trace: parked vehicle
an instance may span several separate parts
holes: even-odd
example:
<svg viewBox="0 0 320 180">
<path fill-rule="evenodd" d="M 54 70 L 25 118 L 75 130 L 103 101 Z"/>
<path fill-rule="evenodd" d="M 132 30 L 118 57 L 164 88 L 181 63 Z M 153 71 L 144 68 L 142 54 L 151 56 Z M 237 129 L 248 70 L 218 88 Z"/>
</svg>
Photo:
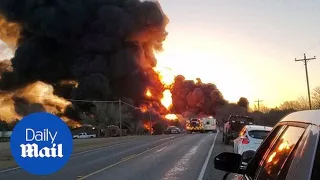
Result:
<svg viewBox="0 0 320 180">
<path fill-rule="evenodd" d="M 181 131 L 178 127 L 174 126 L 170 126 L 163 132 L 166 134 L 180 134 L 181 132 Z"/>
<path fill-rule="evenodd" d="M 239 137 L 235 139 L 233 145 L 234 153 L 241 154 L 242 156 L 242 153 L 249 150 L 256 151 L 262 142 L 268 135 L 272 129 L 272 127 L 263 126 L 255 125 L 247 125 L 240 131 L 239 136 Z"/>
<path fill-rule="evenodd" d="M 117 126 L 113 125 L 109 125 L 107 128 L 107 136 L 112 137 L 119 137 L 120 135 L 120 128 Z"/>
<path fill-rule="evenodd" d="M 229 144 L 230 141 L 235 139 L 238 137 L 241 130 L 245 125 L 252 125 L 253 123 L 253 118 L 247 116 L 231 115 L 228 120 L 224 125 L 223 133 L 223 137 L 222 141 L 226 144 Z"/>
<path fill-rule="evenodd" d="M 259 147 L 255 153 L 247 151 L 242 154 L 243 155 L 233 153 L 225 152 L 216 156 L 214 162 L 215 168 L 227 172 L 223 179 L 242 180 L 292 180 L 316 180 L 320 179 L 320 145 L 319 141 L 320 135 L 320 110 L 307 110 L 293 113 L 287 116 L 276 125 Z M 246 156 L 247 166 L 241 168 L 244 156 Z"/>
<path fill-rule="evenodd" d="M 201 133 L 205 132 L 203 121 L 202 119 L 198 118 L 191 118 L 191 119 L 186 121 L 186 128 L 188 133 L 197 132 L 201 132 Z"/>
<path fill-rule="evenodd" d="M 217 122 L 215 118 L 211 116 L 203 118 L 202 119 L 204 127 L 204 131 L 207 132 L 212 132 L 216 133 L 217 131 Z"/>
<path fill-rule="evenodd" d="M 77 135 L 73 135 L 73 138 L 76 139 L 82 139 L 95 138 L 96 136 L 96 134 L 90 134 L 90 135 L 86 133 L 81 133 Z"/>
</svg>

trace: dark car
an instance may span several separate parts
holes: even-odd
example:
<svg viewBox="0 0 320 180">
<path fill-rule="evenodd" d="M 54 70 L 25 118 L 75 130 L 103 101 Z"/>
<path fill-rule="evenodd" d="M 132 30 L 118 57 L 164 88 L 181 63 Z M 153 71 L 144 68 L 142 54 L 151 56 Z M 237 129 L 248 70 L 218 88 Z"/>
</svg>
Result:
<svg viewBox="0 0 320 180">
<path fill-rule="evenodd" d="M 243 155 L 226 152 L 222 153 L 214 158 L 215 168 L 221 170 L 228 172 L 223 179 L 226 179 L 229 175 L 228 179 L 237 180 L 287 180 L 291 179 L 298 180 L 320 180 L 320 145 L 319 141 L 320 135 L 320 110 L 310 110 L 308 111 L 302 111 L 293 113 L 287 116 L 276 125 L 259 147 L 256 152 L 248 151 L 244 152 Z"/>
<path fill-rule="evenodd" d="M 241 130 L 245 125 L 252 125 L 254 121 L 253 118 L 247 116 L 231 115 L 226 123 L 225 123 L 223 131 L 223 136 L 222 140 L 225 144 L 229 144 L 230 141 L 235 139 L 238 137 Z"/>
<path fill-rule="evenodd" d="M 179 128 L 175 126 L 170 126 L 163 132 L 166 134 L 180 134 L 181 132 Z"/>
</svg>

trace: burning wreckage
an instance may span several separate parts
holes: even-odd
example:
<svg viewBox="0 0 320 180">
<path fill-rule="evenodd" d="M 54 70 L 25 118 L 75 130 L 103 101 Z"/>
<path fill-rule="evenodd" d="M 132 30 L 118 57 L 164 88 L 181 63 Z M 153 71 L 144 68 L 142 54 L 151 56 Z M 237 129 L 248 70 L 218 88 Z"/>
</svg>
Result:
<svg viewBox="0 0 320 180">
<path fill-rule="evenodd" d="M 0 102 L 1 120 L 12 121 L 35 111 L 47 111 L 58 115 L 70 124 L 79 125 L 88 117 L 95 123 L 113 124 L 117 116 L 104 113 L 115 108 L 102 103 L 88 102 L 93 101 L 121 100 L 134 106 L 138 106 L 143 114 L 149 113 L 153 116 L 159 116 L 158 120 L 164 119 L 173 120 L 180 119 L 174 114 L 180 114 L 184 117 L 192 117 L 200 115 L 214 115 L 216 108 L 226 103 L 221 93 L 214 84 L 203 84 L 200 79 L 195 80 L 187 80 L 181 75 L 176 76 L 164 72 L 163 68 L 157 66 L 155 53 L 162 50 L 162 43 L 168 34 L 165 29 L 169 21 L 158 2 L 134 0 L 53 0 L 49 1 L 35 0 L 0 0 L 0 39 L 15 51 L 11 61 L 1 61 Z M 128 121 L 134 125 L 136 117 L 131 114 L 127 117 Z M 122 111 L 132 112 L 134 110 L 129 108 Z"/>
</svg>

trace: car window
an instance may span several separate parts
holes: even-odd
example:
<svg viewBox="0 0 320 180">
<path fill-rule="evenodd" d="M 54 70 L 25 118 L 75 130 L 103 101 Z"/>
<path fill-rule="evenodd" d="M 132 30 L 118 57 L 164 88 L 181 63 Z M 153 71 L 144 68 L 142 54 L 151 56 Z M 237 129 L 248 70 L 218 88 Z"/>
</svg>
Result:
<svg viewBox="0 0 320 180">
<path fill-rule="evenodd" d="M 263 180 L 274 180 L 278 179 L 280 172 L 286 161 L 302 136 L 305 130 L 304 128 L 300 127 L 289 126 L 273 146 L 267 154 L 261 163 L 260 162 L 261 169 L 256 179 Z"/>
<path fill-rule="evenodd" d="M 246 170 L 245 174 L 250 177 L 253 178 L 255 175 L 258 169 L 260 161 L 264 158 L 263 157 L 271 145 L 272 147 L 273 142 L 281 133 L 286 126 L 284 125 L 278 125 L 272 130 L 268 136 L 257 150 L 256 154 L 255 155 L 249 163 Z"/>
<path fill-rule="evenodd" d="M 260 130 L 252 130 L 248 132 L 248 133 L 251 138 L 258 139 L 265 139 L 268 135 L 270 131 Z"/>
</svg>

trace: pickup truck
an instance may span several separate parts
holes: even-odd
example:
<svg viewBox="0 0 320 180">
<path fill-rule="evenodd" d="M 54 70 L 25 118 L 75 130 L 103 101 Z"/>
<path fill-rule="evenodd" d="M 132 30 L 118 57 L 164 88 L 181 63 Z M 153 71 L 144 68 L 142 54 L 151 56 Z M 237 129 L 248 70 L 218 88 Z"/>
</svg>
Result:
<svg viewBox="0 0 320 180">
<path fill-rule="evenodd" d="M 95 138 L 96 136 L 96 134 L 92 134 L 88 135 L 87 133 L 81 133 L 77 135 L 73 135 L 73 139 L 82 139 Z"/>
<path fill-rule="evenodd" d="M 229 144 L 230 141 L 236 139 L 238 136 L 242 128 L 246 125 L 252 125 L 254 121 L 253 118 L 247 116 L 231 115 L 228 120 L 224 125 L 223 134 L 223 138 L 222 140 L 225 144 Z"/>
</svg>

